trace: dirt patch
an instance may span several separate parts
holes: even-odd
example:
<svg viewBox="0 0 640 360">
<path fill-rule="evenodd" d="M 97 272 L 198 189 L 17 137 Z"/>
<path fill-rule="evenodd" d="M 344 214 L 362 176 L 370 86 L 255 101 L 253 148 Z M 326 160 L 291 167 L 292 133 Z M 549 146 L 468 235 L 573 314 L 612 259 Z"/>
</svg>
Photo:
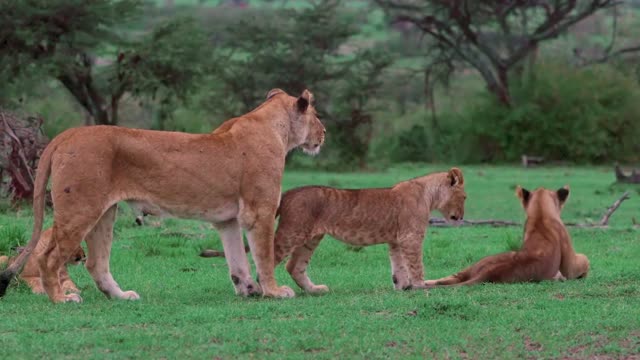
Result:
<svg viewBox="0 0 640 360">
<path fill-rule="evenodd" d="M 525 336 L 524 341 L 525 349 L 528 351 L 542 351 L 544 347 L 540 343 L 533 341 L 532 340 L 529 336 Z"/>
</svg>

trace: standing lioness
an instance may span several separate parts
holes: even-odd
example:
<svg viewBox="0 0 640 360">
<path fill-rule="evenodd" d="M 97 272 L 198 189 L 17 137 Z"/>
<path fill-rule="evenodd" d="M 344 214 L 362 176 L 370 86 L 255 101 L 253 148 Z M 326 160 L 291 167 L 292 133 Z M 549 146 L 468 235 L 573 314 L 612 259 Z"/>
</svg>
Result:
<svg viewBox="0 0 640 360">
<path fill-rule="evenodd" d="M 311 256 L 326 233 L 347 243 L 361 246 L 389 243 L 393 283 L 396 289 L 425 288 L 422 256 L 423 242 L 431 211 L 439 210 L 447 220 L 459 220 L 463 218 L 466 195 L 462 172 L 454 167 L 448 172 L 436 173 L 401 182 L 390 188 L 376 189 L 345 190 L 319 186 L 309 186 L 290 190 L 283 195 L 278 213 L 280 218 L 275 240 L 275 251 L 276 265 L 291 253 L 286 269 L 301 288 L 310 293 L 323 293 L 329 290 L 326 286 L 313 284 L 305 272 Z"/>
<path fill-rule="evenodd" d="M 587 275 L 589 268 L 589 262 L 586 256 L 582 254 L 576 254 L 573 248 L 570 237 L 560 217 L 560 212 L 568 197 L 570 189 L 566 186 L 556 191 L 540 188 L 532 192 L 518 186 L 516 192 L 527 214 L 527 218 L 524 229 L 524 237 L 523 244 L 520 250 L 485 257 L 475 264 L 454 275 L 436 280 L 427 281 L 428 286 L 450 286 L 469 285 L 485 282 L 494 282 L 505 283 L 582 278 Z"/>
<path fill-rule="evenodd" d="M 281 179 L 287 152 L 299 146 L 307 152 L 317 153 L 324 141 L 325 129 L 317 117 L 312 104 L 312 94 L 306 90 L 297 98 L 287 95 L 283 90 L 275 89 L 269 92 L 264 103 L 249 113 L 225 122 L 211 134 L 192 134 L 98 126 L 69 129 L 53 139 L 42 154 L 35 181 L 34 204 L 34 232 L 27 248 L 0 277 L 0 295 L 4 294 L 9 281 L 21 266 L 39 239 L 43 221 L 45 187 L 51 174 L 51 190 L 54 206 L 52 240 L 39 262 L 44 288 L 52 302 L 82 301 L 78 294 L 64 294 L 58 278 L 59 270 L 84 238 L 87 242 L 88 250 L 87 268 L 100 290 L 110 297 L 125 299 L 138 299 L 139 295 L 132 291 L 122 291 L 111 275 L 109 263 L 117 201 L 130 200 L 156 213 L 211 222 L 220 233 L 233 283 L 237 293 L 245 295 L 261 293 L 273 297 L 289 297 L 295 295 L 290 288 L 277 286 L 274 276 L 273 242 L 274 220 L 280 196 Z M 260 280 L 260 288 L 252 279 L 243 245 L 241 229 L 245 229 Z"/>
</svg>

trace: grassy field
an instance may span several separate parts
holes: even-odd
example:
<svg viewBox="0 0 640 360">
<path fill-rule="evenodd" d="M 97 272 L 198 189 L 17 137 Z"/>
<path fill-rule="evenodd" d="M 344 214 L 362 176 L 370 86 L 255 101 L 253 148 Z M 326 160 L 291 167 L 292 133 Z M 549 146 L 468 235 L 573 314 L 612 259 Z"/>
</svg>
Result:
<svg viewBox="0 0 640 360">
<path fill-rule="evenodd" d="M 299 296 L 286 300 L 235 297 L 224 259 L 204 259 L 196 256 L 203 247 L 222 248 L 216 234 L 207 224 L 188 221 L 150 219 L 144 227 L 134 226 L 132 213 L 121 211 L 116 230 L 112 261 L 113 274 L 125 290 L 134 289 L 143 297 L 139 302 L 108 301 L 95 287 L 86 270 L 77 266 L 70 270 L 82 292 L 84 303 L 53 305 L 43 296 L 32 295 L 24 284 L 12 287 L 0 304 L 0 347 L 3 359 L 18 358 L 360 358 L 638 358 L 640 351 L 640 252 L 639 231 L 632 226 L 632 218 L 638 215 L 638 188 L 610 187 L 614 177 L 610 168 L 555 168 L 524 170 L 516 167 L 464 167 L 468 195 L 466 219 L 494 218 L 523 221 L 523 213 L 513 192 L 517 183 L 531 189 L 541 186 L 556 188 L 568 183 L 572 190 L 564 214 L 565 221 L 592 222 L 626 189 L 633 195 L 614 215 L 609 229 L 570 229 L 576 249 L 590 256 L 592 271 L 587 279 L 573 282 L 506 285 L 481 285 L 468 288 L 399 292 L 393 290 L 385 245 L 354 251 L 332 239 L 323 241 L 312 261 L 309 274 L 316 283 L 329 285 L 331 292 L 324 297 Z M 467 227 L 463 228 L 430 228 L 423 248 L 428 279 L 448 275 L 486 255 L 504 251 L 520 241 L 522 228 Z M 286 172 L 284 188 L 309 184 L 324 184 L 342 187 L 380 187 L 431 171 L 448 169 L 444 166 L 421 168 L 394 168 L 383 173 L 349 174 Z M 27 210 L 0 215 L 0 241 L 4 250 L 30 234 L 31 213 Z M 278 281 L 298 290 L 281 265 L 277 270 Z"/>
</svg>

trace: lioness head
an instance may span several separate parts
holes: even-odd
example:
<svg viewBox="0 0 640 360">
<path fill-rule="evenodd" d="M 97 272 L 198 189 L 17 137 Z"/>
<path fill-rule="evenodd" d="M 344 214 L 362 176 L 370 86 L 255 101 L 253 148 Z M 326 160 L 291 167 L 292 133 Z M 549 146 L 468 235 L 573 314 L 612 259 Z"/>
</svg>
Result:
<svg viewBox="0 0 640 360">
<path fill-rule="evenodd" d="M 464 180 L 462 172 L 460 169 L 454 167 L 450 169 L 447 175 L 446 182 L 443 187 L 444 191 L 441 194 L 441 201 L 438 209 L 447 221 L 455 221 L 462 220 L 464 216 L 464 205 L 466 198 L 466 193 L 464 189 Z"/>
<path fill-rule="evenodd" d="M 550 190 L 543 188 L 539 188 L 532 192 L 519 186 L 516 189 L 516 194 L 520 200 L 523 207 L 529 216 L 535 212 L 544 211 L 551 215 L 558 215 L 559 217 L 560 212 L 569 196 L 569 186 L 565 184 L 565 186 L 555 191 Z M 536 206 L 532 206 L 532 204 L 539 204 Z"/>
<path fill-rule="evenodd" d="M 313 105 L 314 100 L 313 95 L 310 91 L 304 90 L 300 96 L 293 101 L 292 108 L 290 112 L 291 116 L 290 122 L 289 143 L 292 147 L 301 147 L 305 153 L 313 155 L 317 154 L 324 142 L 325 138 L 326 129 L 320 121 Z M 282 89 L 272 89 L 267 95 L 267 99 L 277 96 L 282 95 L 288 96 Z"/>
</svg>

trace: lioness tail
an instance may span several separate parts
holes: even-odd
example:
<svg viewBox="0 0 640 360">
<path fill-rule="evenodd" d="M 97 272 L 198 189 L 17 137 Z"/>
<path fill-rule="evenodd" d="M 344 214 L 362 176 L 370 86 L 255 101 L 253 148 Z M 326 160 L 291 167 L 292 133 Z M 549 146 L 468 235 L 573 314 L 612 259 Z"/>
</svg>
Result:
<svg viewBox="0 0 640 360">
<path fill-rule="evenodd" d="M 57 143 L 54 139 L 45 149 L 39 161 L 35 180 L 33 205 L 34 215 L 34 223 L 32 237 L 24 249 L 17 257 L 0 275 L 0 297 L 4 296 L 5 292 L 11 281 L 16 275 L 21 272 L 30 254 L 39 241 L 42 230 L 44 214 L 46 189 L 47 182 L 51 172 L 51 158 Z"/>
</svg>

